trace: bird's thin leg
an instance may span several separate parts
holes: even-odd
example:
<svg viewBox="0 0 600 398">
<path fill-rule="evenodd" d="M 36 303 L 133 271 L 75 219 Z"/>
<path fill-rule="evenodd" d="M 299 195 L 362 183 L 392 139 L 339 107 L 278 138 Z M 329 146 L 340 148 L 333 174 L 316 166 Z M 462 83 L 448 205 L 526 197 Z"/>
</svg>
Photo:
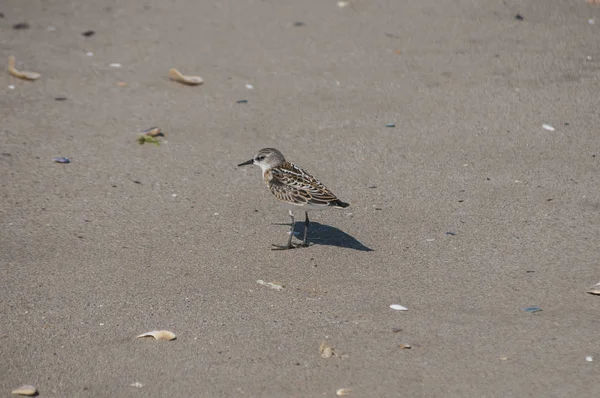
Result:
<svg viewBox="0 0 600 398">
<path fill-rule="evenodd" d="M 308 246 L 307 235 L 310 224 L 310 223 L 307 211 L 306 213 L 305 211 L 305 226 L 304 231 L 303 246 L 306 247 Z"/>
<path fill-rule="evenodd" d="M 296 247 L 292 245 L 292 241 L 294 230 L 295 222 L 293 214 L 291 210 L 289 210 L 289 214 L 291 218 L 291 225 L 287 245 L 283 246 L 281 246 L 273 244 L 274 248 L 271 249 L 273 250 L 281 250 L 292 249 Z"/>
</svg>

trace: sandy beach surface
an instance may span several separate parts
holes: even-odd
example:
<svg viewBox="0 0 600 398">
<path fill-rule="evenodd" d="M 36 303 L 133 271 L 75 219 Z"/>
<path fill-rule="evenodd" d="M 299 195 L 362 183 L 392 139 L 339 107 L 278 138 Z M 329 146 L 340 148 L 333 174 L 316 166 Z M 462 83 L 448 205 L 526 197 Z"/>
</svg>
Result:
<svg viewBox="0 0 600 398">
<path fill-rule="evenodd" d="M 115 1 L 4 0 L 0 5 L 0 62 L 15 55 L 18 69 L 42 73 L 38 81 L 22 81 L 1 68 L 0 83 L 0 397 L 23 384 L 34 384 L 42 397 L 333 397 L 344 387 L 355 397 L 591 397 L 600 395 L 600 298 L 586 291 L 600 280 L 600 8 L 580 0 L 355 0 L 340 4 L 333 0 Z M 311 247 L 287 251 L 270 251 L 271 243 L 284 244 L 290 218 L 265 189 L 258 167 L 237 168 L 262 147 L 274 147 L 311 172 L 351 207 L 312 215 Z M 169 68 L 204 78 L 204 86 L 187 86 L 168 79 Z M 155 125 L 165 132 L 158 145 L 136 143 L 140 132 Z M 168 342 L 134 338 L 155 328 L 173 331 L 178 339 Z M 333 357 L 323 359 L 318 351 L 322 341 L 333 347 Z M 53 157 L 69 157 L 70 164 L 54 163 Z M 301 231 L 303 215 L 299 212 L 295 231 Z M 276 291 L 258 280 L 284 286 Z M 408 311 L 393 311 L 391 304 L 406 306 Z M 542 310 L 532 314 L 522 309 L 534 306 Z"/>
</svg>

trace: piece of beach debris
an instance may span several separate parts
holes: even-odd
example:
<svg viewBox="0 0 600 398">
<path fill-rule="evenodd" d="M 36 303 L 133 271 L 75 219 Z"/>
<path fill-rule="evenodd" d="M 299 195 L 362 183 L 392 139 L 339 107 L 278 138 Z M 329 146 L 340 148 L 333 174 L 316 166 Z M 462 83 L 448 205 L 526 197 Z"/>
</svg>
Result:
<svg viewBox="0 0 600 398">
<path fill-rule="evenodd" d="M 70 163 L 70 159 L 65 157 L 56 157 L 51 159 L 57 163 L 67 164 Z"/>
<path fill-rule="evenodd" d="M 92 30 L 88 30 L 82 33 L 82 35 L 86 37 L 89 37 L 94 35 L 95 33 L 96 32 Z"/>
<path fill-rule="evenodd" d="M 113 63 L 109 64 L 109 67 L 116 68 L 121 68 L 122 66 L 122 64 L 118 63 Z"/>
<path fill-rule="evenodd" d="M 15 65 L 16 61 L 15 57 L 11 55 L 9 58 L 8 70 L 10 74 L 16 77 L 27 80 L 35 80 L 42 76 L 40 74 L 36 72 L 24 71 L 20 71 L 15 68 Z"/>
<path fill-rule="evenodd" d="M 403 329 L 401 328 L 392 328 L 392 332 L 394 333 L 398 333 L 403 331 Z"/>
<path fill-rule="evenodd" d="M 598 283 L 590 288 L 590 290 L 588 290 L 588 293 L 595 295 L 600 295 L 600 283 Z"/>
<path fill-rule="evenodd" d="M 445 235 L 457 236 L 456 235 L 456 233 L 454 232 L 449 231 L 444 233 L 446 234 Z"/>
<path fill-rule="evenodd" d="M 593 357 L 591 356 L 586 356 L 585 360 L 588 362 L 593 362 Z"/>
<path fill-rule="evenodd" d="M 55 97 L 54 99 L 57 101 L 63 101 L 67 100 L 67 97 L 62 97 L 63 96 L 59 97 Z"/>
<path fill-rule="evenodd" d="M 534 306 L 529 306 L 531 307 L 526 307 L 522 309 L 524 311 L 528 313 L 533 313 L 537 312 L 542 311 L 542 309 L 538 307 Z"/>
<path fill-rule="evenodd" d="M 394 128 L 396 125 L 393 123 L 389 123 L 385 125 L 385 127 L 392 128 Z"/>
<path fill-rule="evenodd" d="M 236 103 L 239 104 L 243 104 L 248 103 L 248 100 L 246 99 L 240 99 L 242 100 L 237 100 Z"/>
<path fill-rule="evenodd" d="M 543 124 L 542 127 L 546 130 L 551 131 L 555 131 L 555 128 L 552 126 L 548 124 Z"/>
<path fill-rule="evenodd" d="M 16 30 L 20 30 L 29 29 L 30 27 L 29 23 L 25 22 L 21 22 L 13 25 L 12 28 Z"/>
<path fill-rule="evenodd" d="M 407 311 L 409 310 L 405 307 L 401 305 L 397 304 L 393 304 L 389 306 L 391 307 L 389 308 L 399 311 Z"/>
<path fill-rule="evenodd" d="M 156 127 L 152 127 L 141 132 L 144 134 L 151 137 L 162 136 L 164 136 L 160 128 Z"/>
<path fill-rule="evenodd" d="M 176 339 L 176 335 L 173 333 L 169 331 L 165 330 L 154 330 L 156 331 L 152 331 L 136 336 L 136 338 L 139 338 L 152 337 L 156 340 L 170 341 Z"/>
<path fill-rule="evenodd" d="M 351 395 L 352 391 L 352 389 L 343 388 L 339 388 L 341 389 L 336 390 L 336 395 L 339 396 L 346 396 Z"/>
<path fill-rule="evenodd" d="M 324 341 L 320 344 L 319 349 L 319 353 L 322 358 L 329 358 L 335 355 L 333 347 L 329 345 L 326 341 Z"/>
<path fill-rule="evenodd" d="M 523 21 L 524 19 L 524 17 L 522 15 L 518 14 L 516 14 L 515 17 L 516 21 L 517 20 Z"/>
<path fill-rule="evenodd" d="M 172 67 L 169 71 L 169 74 L 170 78 L 178 82 L 188 85 L 200 85 L 204 83 L 204 82 L 203 78 L 198 76 L 184 75 L 176 69 Z"/>
<path fill-rule="evenodd" d="M 139 382 L 136 382 L 129 385 L 136 388 L 141 388 L 145 385 Z"/>
<path fill-rule="evenodd" d="M 339 1 L 338 0 L 337 5 L 339 8 L 344 8 L 348 6 L 349 4 L 349 2 L 345 1 Z"/>
<path fill-rule="evenodd" d="M 261 285 L 269 287 L 272 289 L 279 291 L 283 290 L 284 288 L 284 286 L 280 284 L 271 282 L 266 282 L 262 280 L 257 280 L 256 282 Z"/>
<path fill-rule="evenodd" d="M 298 27 L 305 26 L 305 23 L 301 21 L 297 21 L 293 23 L 293 27 L 294 26 Z"/>
<path fill-rule="evenodd" d="M 254 88 L 253 85 L 249 84 L 247 84 L 244 86 L 248 89 L 253 89 Z"/>
<path fill-rule="evenodd" d="M 37 388 L 31 385 L 24 385 L 16 389 L 12 390 L 12 394 L 14 395 L 31 396 L 36 396 L 38 393 Z"/>
<path fill-rule="evenodd" d="M 408 344 L 402 343 L 404 344 L 400 344 L 399 347 L 401 349 L 410 349 L 413 347 L 409 344 Z"/>
</svg>

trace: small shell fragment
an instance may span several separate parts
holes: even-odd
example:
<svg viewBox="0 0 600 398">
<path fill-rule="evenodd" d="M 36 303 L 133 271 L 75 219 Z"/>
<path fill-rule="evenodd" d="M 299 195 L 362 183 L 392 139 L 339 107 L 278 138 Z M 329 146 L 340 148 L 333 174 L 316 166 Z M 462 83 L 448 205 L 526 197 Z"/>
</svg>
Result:
<svg viewBox="0 0 600 398">
<path fill-rule="evenodd" d="M 152 337 L 157 340 L 170 341 L 176 339 L 176 335 L 173 333 L 169 331 L 165 330 L 154 330 L 156 331 L 151 331 L 135 337 L 138 338 Z"/>
<path fill-rule="evenodd" d="M 164 136 L 160 128 L 156 127 L 152 127 L 141 132 L 144 134 L 151 137 L 162 136 Z"/>
<path fill-rule="evenodd" d="M 347 396 L 351 394 L 353 390 L 345 388 L 341 388 L 337 390 L 336 393 L 337 396 Z"/>
<path fill-rule="evenodd" d="M 338 0 L 337 5 L 340 8 L 344 8 L 348 6 L 350 4 L 346 1 L 339 1 Z"/>
<path fill-rule="evenodd" d="M 283 290 L 284 286 L 276 283 L 270 282 L 266 282 L 262 280 L 257 280 L 256 282 L 264 286 L 267 286 L 275 290 L 279 291 Z"/>
<path fill-rule="evenodd" d="M 122 66 L 122 64 L 118 63 L 113 63 L 109 64 L 109 67 L 116 68 L 121 68 Z"/>
<path fill-rule="evenodd" d="M 589 292 L 587 293 L 595 295 L 600 295 L 600 283 L 599 283 L 589 288 L 591 289 L 587 291 Z"/>
<path fill-rule="evenodd" d="M 57 163 L 61 163 L 66 164 L 70 163 L 70 159 L 65 157 L 56 157 L 51 159 Z"/>
<path fill-rule="evenodd" d="M 533 313 L 537 312 L 542 311 L 542 309 L 538 307 L 532 306 L 530 307 L 526 307 L 522 309 L 524 311 L 528 313 Z"/>
<path fill-rule="evenodd" d="M 401 349 L 410 349 L 413 347 L 409 344 L 403 344 L 405 343 L 399 345 L 400 350 Z"/>
<path fill-rule="evenodd" d="M 169 71 L 169 74 L 170 78 L 181 83 L 189 85 L 199 85 L 204 83 L 204 82 L 203 78 L 198 76 L 184 75 L 176 69 L 172 67 Z"/>
<path fill-rule="evenodd" d="M 35 387 L 31 385 L 24 385 L 16 389 L 12 390 L 12 394 L 15 395 L 32 396 L 36 396 L 38 392 L 36 387 Z"/>
<path fill-rule="evenodd" d="M 24 71 L 20 71 L 15 68 L 15 65 L 16 61 L 15 57 L 11 55 L 10 57 L 9 55 L 9 61 L 8 70 L 10 74 L 18 78 L 24 79 L 27 80 L 35 80 L 41 77 L 41 74 L 40 74 L 36 72 Z"/>
<path fill-rule="evenodd" d="M 397 304 L 394 304 L 390 305 L 390 308 L 395 310 L 402 311 L 407 311 L 409 310 L 405 307 L 401 305 Z"/>
<path fill-rule="evenodd" d="M 334 350 L 334 348 L 329 345 L 326 341 L 324 341 L 320 344 L 319 351 L 319 352 L 322 358 L 329 358 L 335 355 Z"/>
<path fill-rule="evenodd" d="M 555 131 L 555 128 L 552 126 L 548 124 L 543 124 L 542 127 L 546 130 L 551 131 Z"/>
<path fill-rule="evenodd" d="M 591 356 L 586 356 L 585 360 L 588 362 L 593 362 L 593 357 Z"/>
</svg>

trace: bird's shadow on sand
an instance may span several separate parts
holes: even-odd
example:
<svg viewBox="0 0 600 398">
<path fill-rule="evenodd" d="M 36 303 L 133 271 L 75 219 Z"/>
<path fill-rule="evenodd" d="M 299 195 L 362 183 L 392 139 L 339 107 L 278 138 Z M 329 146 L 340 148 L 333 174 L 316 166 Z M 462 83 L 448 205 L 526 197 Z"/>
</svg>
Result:
<svg viewBox="0 0 600 398">
<path fill-rule="evenodd" d="M 374 250 L 364 245 L 352 236 L 338 229 L 337 228 L 311 221 L 308 233 L 308 239 L 309 245 L 319 245 L 334 246 L 369 252 Z M 300 222 L 295 222 L 294 230 L 296 233 L 296 238 L 301 240 L 303 238 L 304 230 L 304 221 Z"/>
</svg>

